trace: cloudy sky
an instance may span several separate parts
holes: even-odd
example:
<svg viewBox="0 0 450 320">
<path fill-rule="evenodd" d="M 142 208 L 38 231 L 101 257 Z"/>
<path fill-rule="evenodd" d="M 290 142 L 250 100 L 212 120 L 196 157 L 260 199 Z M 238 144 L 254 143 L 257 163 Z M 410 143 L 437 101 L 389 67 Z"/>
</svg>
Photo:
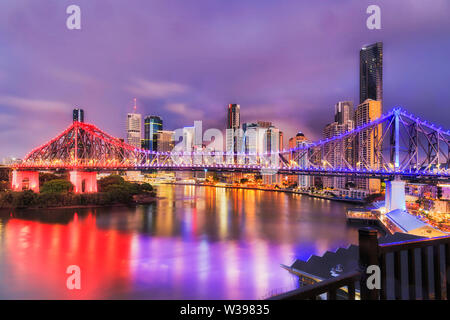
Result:
<svg viewBox="0 0 450 320">
<path fill-rule="evenodd" d="M 314 140 L 320 138 L 323 126 L 332 120 L 334 104 L 340 100 L 359 101 L 359 49 L 365 44 L 380 41 L 384 42 L 384 107 L 387 111 L 397 104 L 444 127 L 450 128 L 450 0 L 394 0 L 377 1 L 353 0 L 126 0 L 0 0 L 0 159 L 6 156 L 22 157 L 31 149 L 56 135 L 70 124 L 72 107 L 81 106 L 85 110 L 86 120 L 119 137 L 125 136 L 125 114 L 132 110 L 133 98 L 137 97 L 139 113 L 163 116 L 165 129 L 173 129 L 193 124 L 193 120 L 204 120 L 204 127 L 224 128 L 227 103 L 240 103 L 242 121 L 271 120 L 289 137 L 301 130 Z M 66 25 L 66 7 L 74 3 L 81 7 L 82 30 L 67 30 Z M 381 30 L 367 30 L 366 25 L 366 9 L 371 3 L 381 6 Z"/>
</svg>

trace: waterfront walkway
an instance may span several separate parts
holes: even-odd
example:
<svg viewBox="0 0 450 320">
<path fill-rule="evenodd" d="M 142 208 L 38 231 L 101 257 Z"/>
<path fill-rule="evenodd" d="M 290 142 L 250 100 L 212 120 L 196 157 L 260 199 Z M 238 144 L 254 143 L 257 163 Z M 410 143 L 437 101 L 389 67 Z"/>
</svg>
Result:
<svg viewBox="0 0 450 320">
<path fill-rule="evenodd" d="M 441 231 L 411 215 L 407 211 L 397 210 L 392 211 L 386 214 L 383 214 L 378 210 L 349 209 L 346 214 L 347 219 L 349 222 L 353 222 L 372 225 L 377 225 L 390 234 L 398 232 L 425 237 L 436 237 L 448 235 L 448 233 Z"/>
</svg>

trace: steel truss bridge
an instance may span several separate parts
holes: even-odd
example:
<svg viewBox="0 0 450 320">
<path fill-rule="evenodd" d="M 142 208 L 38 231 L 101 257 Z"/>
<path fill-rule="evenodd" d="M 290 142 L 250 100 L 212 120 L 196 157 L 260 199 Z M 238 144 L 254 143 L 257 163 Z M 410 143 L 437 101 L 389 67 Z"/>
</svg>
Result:
<svg viewBox="0 0 450 320">
<path fill-rule="evenodd" d="M 182 171 L 199 170 L 272 174 L 284 174 L 343 177 L 351 176 L 365 178 L 390 179 L 394 177 L 410 180 L 450 180 L 450 132 L 418 118 L 399 108 L 394 109 L 375 120 L 335 137 L 317 142 L 300 145 L 293 149 L 262 153 L 230 153 L 218 151 L 185 152 L 175 149 L 171 152 L 160 152 L 144 150 L 134 147 L 88 123 L 75 122 L 53 139 L 33 150 L 24 158 L 23 162 L 12 167 L 18 171 L 49 170 L 108 171 L 125 170 L 158 170 L 167 171 L 178 170 Z"/>
</svg>

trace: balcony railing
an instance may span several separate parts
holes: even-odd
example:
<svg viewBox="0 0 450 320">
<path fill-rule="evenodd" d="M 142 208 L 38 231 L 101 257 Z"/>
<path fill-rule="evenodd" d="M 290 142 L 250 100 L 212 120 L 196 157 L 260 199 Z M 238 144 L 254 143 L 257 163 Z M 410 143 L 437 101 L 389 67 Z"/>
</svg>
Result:
<svg viewBox="0 0 450 320">
<path fill-rule="evenodd" d="M 372 228 L 364 228 L 359 230 L 359 269 L 332 279 L 326 280 L 269 298 L 273 300 L 291 300 L 316 299 L 321 295 L 326 294 L 327 299 L 333 300 L 339 298 L 355 299 L 355 282 L 359 281 L 360 293 L 361 300 L 408 299 L 412 300 L 445 299 L 450 300 L 450 236 L 385 244 L 379 244 L 376 230 Z M 366 273 L 367 267 L 376 264 L 380 269 L 380 289 L 369 289 L 366 282 L 371 274 Z M 347 287 L 346 294 L 337 294 L 343 291 L 343 287 Z"/>
<path fill-rule="evenodd" d="M 270 298 L 267 300 L 316 300 L 320 295 L 326 294 L 328 300 L 336 300 L 340 291 L 343 293 L 346 291 L 345 297 L 346 295 L 349 300 L 355 300 L 355 284 L 360 278 L 360 274 L 357 270 L 337 277 L 332 279 L 329 279 L 319 282 L 285 293 Z M 339 297 L 344 296 L 341 293 Z"/>
</svg>

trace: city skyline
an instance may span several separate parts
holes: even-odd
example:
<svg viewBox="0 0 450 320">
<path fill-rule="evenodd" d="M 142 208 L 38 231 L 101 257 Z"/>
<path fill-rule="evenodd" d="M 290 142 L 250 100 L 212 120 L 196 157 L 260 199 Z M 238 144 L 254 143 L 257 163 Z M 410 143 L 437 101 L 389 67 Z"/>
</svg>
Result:
<svg viewBox="0 0 450 320">
<path fill-rule="evenodd" d="M 450 112 L 446 112 L 450 74 L 450 0 L 320 0 L 185 1 L 181 0 L 62 0 L 56 1 L 2 0 L 0 10 L 0 299 L 88 300 L 175 300 L 162 312 L 170 318 L 195 317 L 221 318 L 236 315 L 280 318 L 279 314 L 298 314 L 299 300 L 374 300 L 450 300 Z M 292 310 L 278 304 L 281 299 L 293 301 Z"/>
<path fill-rule="evenodd" d="M 365 45 L 361 48 L 359 61 L 360 67 L 359 80 L 360 104 L 353 111 L 353 101 L 340 101 L 335 104 L 334 122 L 327 124 L 323 132 L 323 138 L 330 139 L 353 130 L 355 126 L 355 122 L 360 121 L 360 125 L 364 125 L 379 118 L 382 114 L 383 70 L 383 42 L 378 42 L 369 45 Z M 275 152 L 286 150 L 283 141 L 283 132 L 269 121 L 257 120 L 256 123 L 243 122 L 241 129 L 240 105 L 235 103 L 229 103 L 226 109 L 225 149 L 210 151 L 225 151 L 229 153 L 252 153 Z M 163 121 L 158 115 L 146 115 L 144 119 L 144 137 L 141 141 L 140 148 L 157 152 L 158 138 L 164 136 L 156 134 L 163 130 Z M 353 148 L 358 146 L 353 144 L 346 150 L 329 149 L 325 150 L 327 155 L 324 160 L 334 166 L 345 167 L 344 162 L 349 165 L 357 163 L 364 163 L 368 160 Z M 130 117 L 139 118 L 137 126 L 140 135 L 142 128 L 141 118 L 143 114 L 136 114 L 138 99 L 134 98 L 133 113 L 127 115 L 127 140 L 131 145 L 140 147 L 128 137 L 134 134 L 130 127 Z M 174 146 L 181 143 L 185 146 L 184 151 L 192 152 L 193 144 L 190 149 L 186 146 L 192 142 L 185 131 L 194 127 L 184 127 L 179 143 L 176 135 L 172 135 Z M 345 189 L 346 179 L 336 178 L 325 178 L 324 186 Z M 289 149 L 291 149 L 291 140 L 296 140 L 299 136 L 300 130 L 295 136 L 289 139 Z M 360 108 L 366 110 L 367 115 L 362 118 Z M 362 189 L 368 189 L 367 181 L 359 181 L 366 187 Z M 196 128 L 196 136 L 204 134 Z M 202 143 L 201 148 L 206 148 L 208 143 Z M 366 152 L 373 153 L 373 146 Z M 76 113 L 80 111 L 74 109 L 74 122 Z M 379 191 L 379 186 L 372 189 Z M 256 132 L 261 130 L 262 136 Z M 375 158 L 381 156 L 376 154 Z"/>
<path fill-rule="evenodd" d="M 178 23 L 168 18 L 168 8 L 161 4 L 147 15 L 162 14 L 160 19 L 148 22 L 138 11 L 149 6 L 143 2 L 138 6 L 121 10 L 120 17 L 113 8 L 107 8 L 114 39 L 104 39 L 100 49 L 94 42 L 107 25 L 93 25 L 94 18 L 102 17 L 103 8 L 81 1 L 86 13 L 82 31 L 74 35 L 57 26 L 64 17 L 42 20 L 51 12 L 60 10 L 64 5 L 45 5 L 43 10 L 32 4 L 25 7 L 21 1 L 7 2 L 8 6 L 0 14 L 5 17 L 20 16 L 22 22 L 16 29 L 22 31 L 19 43 L 12 36 L 4 37 L 1 44 L 6 50 L 0 69 L 4 86 L 0 96 L 2 158 L 8 156 L 23 157 L 27 151 L 66 126 L 69 112 L 77 105 L 86 111 L 86 122 L 95 122 L 117 136 L 123 136 L 123 119 L 132 107 L 132 98 L 137 96 L 143 114 L 156 114 L 165 119 L 165 128 L 180 128 L 199 119 L 204 120 L 205 126 L 223 129 L 226 117 L 222 106 L 239 102 L 244 122 L 270 120 L 290 139 L 299 129 L 312 140 L 320 140 L 322 127 L 329 122 L 333 107 L 338 101 L 351 100 L 356 106 L 358 99 L 359 50 L 363 45 L 383 41 L 385 67 L 383 101 L 384 111 L 400 104 L 413 113 L 424 117 L 423 106 L 436 111 L 448 97 L 445 82 L 449 70 L 439 64 L 450 45 L 444 32 L 449 23 L 443 13 L 448 3 L 440 2 L 424 5 L 416 1 L 400 1 L 394 5 L 380 0 L 383 8 L 383 30 L 369 31 L 364 25 L 366 3 L 349 2 L 338 6 L 330 2 L 326 11 L 320 4 L 301 11 L 305 3 L 290 2 L 282 7 L 263 2 L 252 17 L 245 4 L 237 4 L 221 13 L 221 5 L 200 4 L 215 20 L 205 19 L 185 30 L 185 41 L 175 47 L 179 37 L 172 35 Z M 125 37 L 138 29 L 157 39 L 159 47 L 153 46 L 141 37 L 130 40 Z M 265 13 L 273 9 L 285 22 L 280 25 L 274 21 L 264 22 Z M 232 25 L 217 24 L 225 18 L 235 17 L 244 32 L 240 35 Z M 129 26 L 124 30 L 115 27 L 114 22 L 133 17 L 138 26 Z M 447 116 L 431 111 L 429 120 L 442 125 L 448 122 Z M 196 10 L 188 10 L 184 4 L 178 4 L 173 10 L 181 9 L 191 18 L 197 15 Z M 170 28 L 160 28 L 164 35 L 156 36 L 148 25 L 153 23 Z M 401 12 L 407 18 L 403 24 L 393 16 Z M 52 123 L 39 123 L 39 117 L 52 117 Z M 205 41 L 220 34 L 222 43 Z M 11 144 L 10 135 L 15 136 L 19 143 Z M 291 22 L 299 25 L 292 30 L 287 28 Z M 344 35 L 351 30 L 352 40 Z M 350 16 L 361 17 L 357 19 L 342 19 Z M 110 63 L 121 62 L 111 69 Z M 29 131 L 40 133 L 30 137 Z M 55 36 L 55 40 L 48 37 L 49 32 Z M 289 11 L 296 12 L 295 20 Z M 315 19 L 307 19 L 306 12 Z M 205 26 L 212 26 L 206 34 Z M 31 28 L 38 23 L 42 28 Z M 319 21 L 320 30 L 314 27 Z M 63 47 L 58 46 L 58 41 L 64 43 Z"/>
</svg>

